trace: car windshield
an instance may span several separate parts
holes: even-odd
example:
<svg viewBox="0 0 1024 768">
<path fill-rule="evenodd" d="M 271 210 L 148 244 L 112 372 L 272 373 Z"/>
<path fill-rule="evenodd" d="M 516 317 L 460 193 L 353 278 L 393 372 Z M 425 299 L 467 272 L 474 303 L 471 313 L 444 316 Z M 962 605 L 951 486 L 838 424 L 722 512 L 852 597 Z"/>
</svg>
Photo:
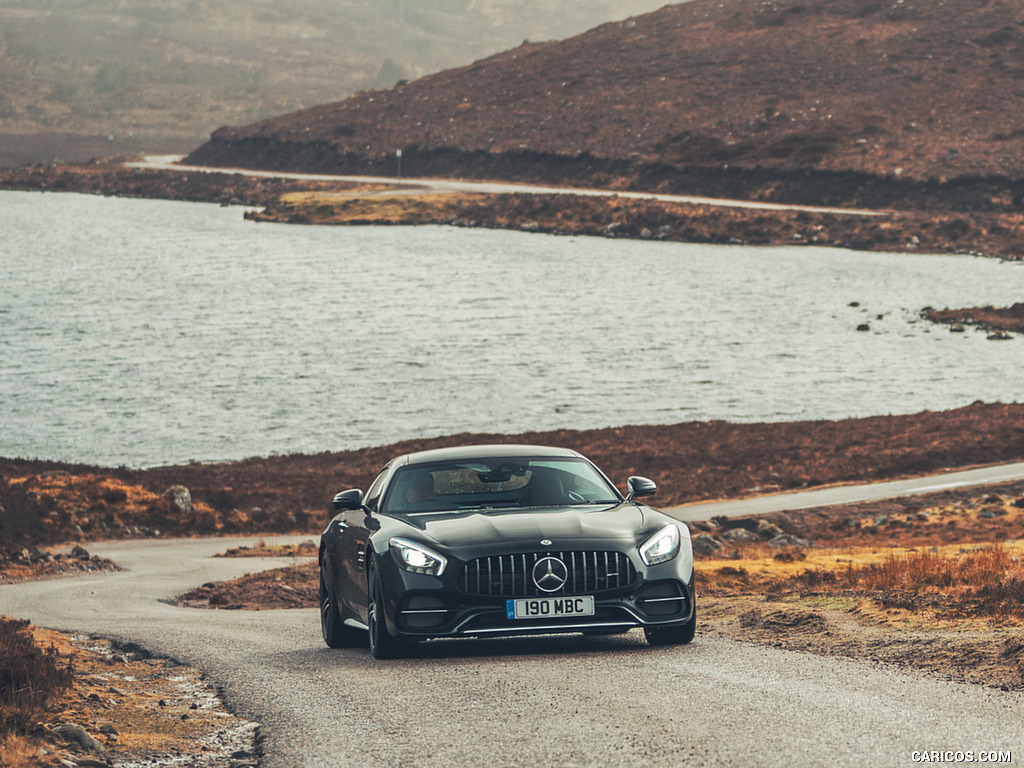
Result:
<svg viewBox="0 0 1024 768">
<path fill-rule="evenodd" d="M 617 491 L 591 463 L 583 459 L 542 457 L 534 458 L 515 457 L 410 465 L 398 470 L 383 501 L 382 512 L 396 514 L 432 513 L 473 509 L 528 508 L 617 503 L 622 500 Z"/>
</svg>

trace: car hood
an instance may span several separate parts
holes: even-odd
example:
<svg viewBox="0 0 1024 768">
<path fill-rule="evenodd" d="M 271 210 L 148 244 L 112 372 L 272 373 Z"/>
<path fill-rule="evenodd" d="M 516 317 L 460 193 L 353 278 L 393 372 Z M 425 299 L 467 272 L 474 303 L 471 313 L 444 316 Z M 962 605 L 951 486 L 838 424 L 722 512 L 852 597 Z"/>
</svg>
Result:
<svg viewBox="0 0 1024 768">
<path fill-rule="evenodd" d="M 650 520 L 643 507 L 628 503 L 599 506 L 579 506 L 522 510 L 493 510 L 432 515 L 402 516 L 403 521 L 423 531 L 428 539 L 447 549 L 502 547 L 509 544 L 532 547 L 540 546 L 542 540 L 550 541 L 553 548 L 573 548 L 600 541 L 615 542 L 634 542 Z"/>
</svg>

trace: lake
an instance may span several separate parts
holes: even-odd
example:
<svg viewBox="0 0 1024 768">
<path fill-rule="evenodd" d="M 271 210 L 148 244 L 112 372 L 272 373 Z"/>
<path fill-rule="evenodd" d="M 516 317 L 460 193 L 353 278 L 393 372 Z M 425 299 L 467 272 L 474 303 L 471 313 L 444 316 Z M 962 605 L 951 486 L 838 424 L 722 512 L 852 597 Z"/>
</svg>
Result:
<svg viewBox="0 0 1024 768">
<path fill-rule="evenodd" d="M 873 253 L 809 247 L 707 246 L 438 227 L 313 227 L 246 222 L 239 207 L 81 195 L 0 191 L 0 455 L 135 466 L 353 448 L 458 432 L 514 432 L 703 420 L 784 421 L 945 410 L 978 400 L 1012 402 L 1021 398 L 1022 339 L 993 343 L 978 331 L 956 334 L 918 319 L 923 306 L 1010 305 L 1024 297 L 1024 264 L 965 256 Z"/>
</svg>

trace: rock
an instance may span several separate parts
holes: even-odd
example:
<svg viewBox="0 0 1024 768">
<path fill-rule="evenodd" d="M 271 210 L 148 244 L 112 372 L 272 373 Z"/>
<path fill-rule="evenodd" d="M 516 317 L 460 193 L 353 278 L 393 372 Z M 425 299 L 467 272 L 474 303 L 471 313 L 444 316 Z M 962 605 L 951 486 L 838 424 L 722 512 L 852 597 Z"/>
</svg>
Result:
<svg viewBox="0 0 1024 768">
<path fill-rule="evenodd" d="M 695 553 L 703 555 L 712 555 L 717 553 L 724 546 L 707 534 L 701 534 L 692 540 L 692 546 Z"/>
<path fill-rule="evenodd" d="M 183 513 L 187 513 L 192 511 L 192 501 L 190 491 L 185 486 L 179 485 L 174 485 L 167 489 L 163 495 L 177 510 Z"/>
<path fill-rule="evenodd" d="M 759 520 L 756 531 L 757 536 L 762 539 L 769 540 L 773 539 L 785 533 L 779 526 L 766 520 Z"/>
<path fill-rule="evenodd" d="M 63 723 L 54 727 L 52 730 L 63 738 L 69 743 L 77 744 L 83 749 L 87 751 L 103 751 L 103 745 L 86 732 L 84 728 L 72 723 Z"/>
<path fill-rule="evenodd" d="M 712 522 L 716 525 L 722 528 L 727 529 L 744 528 L 753 531 L 757 529 L 758 521 L 750 517 L 731 517 L 717 516 L 712 518 Z"/>
<path fill-rule="evenodd" d="M 79 560 L 86 561 L 90 559 L 91 557 L 90 553 L 82 546 L 77 544 L 71 549 L 70 556 Z"/>
<path fill-rule="evenodd" d="M 984 519 L 992 519 L 996 517 L 996 515 L 994 511 L 990 509 L 984 509 L 979 512 L 978 517 Z"/>
<path fill-rule="evenodd" d="M 782 534 L 772 539 L 767 543 L 771 546 L 778 547 L 792 546 L 799 547 L 811 547 L 815 546 L 811 541 L 789 534 Z"/>
<path fill-rule="evenodd" d="M 726 531 L 721 535 L 724 540 L 735 542 L 756 542 L 760 540 L 758 535 L 752 531 L 742 528 L 735 528 Z"/>
<path fill-rule="evenodd" d="M 856 329 L 858 331 L 866 332 L 871 330 L 870 325 L 866 323 L 862 323 L 857 326 Z"/>
</svg>

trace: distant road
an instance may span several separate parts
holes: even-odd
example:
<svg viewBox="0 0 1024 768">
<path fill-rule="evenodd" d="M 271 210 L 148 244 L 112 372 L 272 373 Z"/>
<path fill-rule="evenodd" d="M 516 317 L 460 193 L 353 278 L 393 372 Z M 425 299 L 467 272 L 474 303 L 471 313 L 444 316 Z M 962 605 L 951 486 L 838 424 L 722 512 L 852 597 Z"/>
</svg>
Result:
<svg viewBox="0 0 1024 768">
<path fill-rule="evenodd" d="M 336 181 L 407 186 L 411 188 L 425 188 L 432 191 L 498 194 L 552 194 L 649 200 L 685 204 L 772 211 L 788 211 L 869 217 L 886 216 L 889 212 L 859 209 L 777 204 L 680 195 L 542 186 L 510 183 L 418 178 L 406 179 L 383 177 L 299 173 L 235 168 L 189 166 L 178 164 L 182 156 L 166 155 L 145 156 L 143 161 L 126 163 L 126 167 L 186 172 L 215 173 L 226 173 L 257 177 L 318 181 Z"/>
<path fill-rule="evenodd" d="M 715 516 L 733 517 L 882 500 L 931 493 L 941 491 L 1024 480 L 1024 462 L 1020 462 L 952 472 L 924 477 L 867 484 L 836 486 L 803 491 L 767 495 L 744 499 L 691 504 L 662 510 L 682 521 L 709 520 Z"/>
</svg>

